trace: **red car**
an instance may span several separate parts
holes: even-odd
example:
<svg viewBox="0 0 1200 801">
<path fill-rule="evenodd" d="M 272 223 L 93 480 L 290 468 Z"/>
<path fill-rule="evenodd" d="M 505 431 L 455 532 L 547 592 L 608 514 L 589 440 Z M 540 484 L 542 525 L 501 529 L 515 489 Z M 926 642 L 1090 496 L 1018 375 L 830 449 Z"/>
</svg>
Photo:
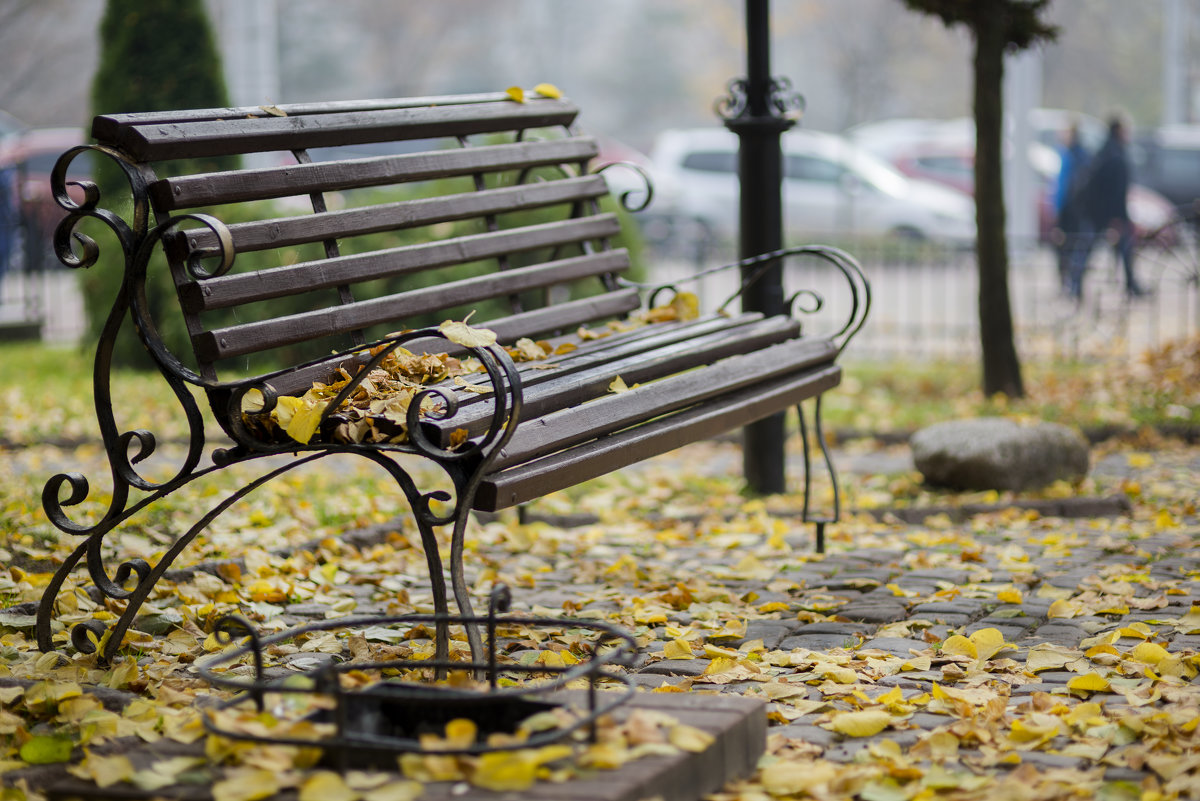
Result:
<svg viewBox="0 0 1200 801">
<path fill-rule="evenodd" d="M 50 254 L 53 231 L 65 213 L 54 201 L 50 185 L 50 177 L 54 164 L 63 152 L 86 141 L 85 132 L 79 128 L 33 128 L 21 131 L 5 139 L 0 145 L 0 170 L 16 177 L 12 181 L 10 201 L 14 203 L 25 240 L 26 269 L 35 269 L 56 263 Z M 90 160 L 85 154 L 72 161 L 67 180 L 80 180 L 90 176 Z M 77 191 L 72 193 L 76 200 L 82 200 L 82 193 Z"/>
</svg>

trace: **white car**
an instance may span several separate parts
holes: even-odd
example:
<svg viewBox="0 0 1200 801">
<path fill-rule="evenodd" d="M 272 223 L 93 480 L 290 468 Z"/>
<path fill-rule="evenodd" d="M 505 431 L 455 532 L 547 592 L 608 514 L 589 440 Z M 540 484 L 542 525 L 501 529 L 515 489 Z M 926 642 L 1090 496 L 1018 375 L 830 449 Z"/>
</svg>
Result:
<svg viewBox="0 0 1200 801">
<path fill-rule="evenodd" d="M 976 234 L 974 203 L 969 196 L 934 183 L 908 178 L 878 158 L 838 136 L 804 130 L 786 132 L 782 138 L 785 177 L 783 183 L 785 240 L 826 236 L 895 237 L 959 247 L 973 247 Z M 659 136 L 651 156 L 655 196 L 650 215 L 701 225 L 718 238 L 736 237 L 740 191 L 737 173 L 738 137 L 725 129 L 668 130 Z"/>
</svg>

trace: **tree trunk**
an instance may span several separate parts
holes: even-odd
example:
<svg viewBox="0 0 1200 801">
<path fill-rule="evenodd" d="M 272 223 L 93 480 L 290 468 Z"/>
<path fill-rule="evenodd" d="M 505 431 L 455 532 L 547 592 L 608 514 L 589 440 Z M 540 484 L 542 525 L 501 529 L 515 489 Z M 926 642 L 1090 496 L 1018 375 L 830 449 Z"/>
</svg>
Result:
<svg viewBox="0 0 1200 801">
<path fill-rule="evenodd" d="M 974 29 L 976 40 L 974 71 L 974 113 L 976 128 L 975 188 L 978 237 L 977 250 L 979 285 L 979 312 L 984 394 L 1004 393 L 1012 398 L 1025 395 L 1015 345 L 1008 284 L 1008 254 L 1005 233 L 1006 225 L 1001 161 L 1003 120 L 1002 93 L 1005 43 L 1002 20 L 995 20 L 995 25 L 985 21 Z"/>
</svg>

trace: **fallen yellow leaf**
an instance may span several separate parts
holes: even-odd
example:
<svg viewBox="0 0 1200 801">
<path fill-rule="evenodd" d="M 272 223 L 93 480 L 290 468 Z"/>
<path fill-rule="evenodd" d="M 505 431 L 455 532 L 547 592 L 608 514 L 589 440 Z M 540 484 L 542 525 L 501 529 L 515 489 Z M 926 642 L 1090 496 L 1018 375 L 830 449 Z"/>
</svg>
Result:
<svg viewBox="0 0 1200 801">
<path fill-rule="evenodd" d="M 330 771 L 317 771 L 306 778 L 300 787 L 299 796 L 299 801 L 356 801 L 359 797 L 359 793 L 348 786 L 340 774 Z"/>
<path fill-rule="evenodd" d="M 846 712 L 836 715 L 827 728 L 847 736 L 858 737 L 867 737 L 878 733 L 889 726 L 893 719 L 891 715 L 882 709 L 869 709 L 860 711 Z"/>
<path fill-rule="evenodd" d="M 1128 652 L 1127 656 L 1133 660 L 1147 664 L 1156 666 L 1170 655 L 1168 651 L 1160 645 L 1148 641 L 1140 643 Z"/>
<path fill-rule="evenodd" d="M 1008 588 L 997 593 L 998 600 L 1005 603 L 1019 604 L 1023 602 L 1023 597 L 1021 592 L 1014 588 Z"/>
<path fill-rule="evenodd" d="M 554 85 L 549 83 L 538 83 L 533 90 L 544 97 L 557 99 L 562 97 L 562 93 L 560 89 Z"/>
<path fill-rule="evenodd" d="M 497 340 L 497 334 L 489 329 L 472 327 L 465 321 L 456 321 L 446 320 L 439 327 L 439 331 L 450 341 L 465 347 L 484 347 L 494 344 Z"/>
<path fill-rule="evenodd" d="M 1110 684 L 1107 679 L 1094 671 L 1071 678 L 1066 685 L 1069 691 L 1076 692 L 1104 692 L 1110 690 Z"/>
<path fill-rule="evenodd" d="M 523 751 L 514 752 L 490 752 L 482 754 L 469 779 L 473 785 L 496 792 L 516 792 L 526 790 L 536 782 L 538 762 L 531 753 Z"/>
</svg>

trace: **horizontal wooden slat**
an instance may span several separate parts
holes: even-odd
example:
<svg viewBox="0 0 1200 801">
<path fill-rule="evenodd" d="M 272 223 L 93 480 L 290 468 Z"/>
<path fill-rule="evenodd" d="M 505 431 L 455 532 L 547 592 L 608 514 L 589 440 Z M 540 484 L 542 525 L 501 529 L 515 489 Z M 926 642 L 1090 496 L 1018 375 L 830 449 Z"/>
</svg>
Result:
<svg viewBox="0 0 1200 801">
<path fill-rule="evenodd" d="M 384 323 L 400 325 L 405 304 L 404 294 L 378 298 L 204 332 L 193 337 L 193 344 L 198 359 L 205 363 L 361 329 Z M 589 268 L 601 272 L 621 270 L 629 262 L 625 251 L 609 251 L 595 255 L 563 260 L 557 264 L 590 261 Z"/>
<path fill-rule="evenodd" d="M 438 106 L 458 106 L 509 101 L 510 97 L 504 92 L 416 97 L 307 102 L 277 105 L 273 108 L 290 117 L 323 114 L 372 111 L 405 108 L 424 108 Z M 263 106 L 244 106 L 201 109 L 186 109 L 108 114 L 97 116 L 93 122 L 93 135 L 108 134 L 120 127 L 136 124 L 159 124 L 175 122 L 198 122 L 275 116 Z M 96 133 L 97 125 L 101 133 Z"/>
<path fill-rule="evenodd" d="M 482 511 L 494 511 L 529 501 L 708 437 L 715 436 L 776 413 L 834 387 L 840 382 L 841 368 L 835 364 L 791 374 L 763 384 L 757 384 L 682 411 L 489 476 L 482 481 L 472 507 Z"/>
<path fill-rule="evenodd" d="M 412 200 L 285 218 L 277 218 L 228 226 L 236 253 L 241 253 L 355 236 L 532 209 L 600 197 L 608 192 L 606 182 L 599 175 L 574 178 Z M 209 229 L 196 229 L 186 232 L 188 250 L 211 253 L 217 246 L 217 236 Z"/>
<path fill-rule="evenodd" d="M 93 122 L 93 135 L 103 144 L 113 145 L 138 161 L 153 161 L 233 155 L 255 152 L 291 150 L 439 137 L 448 137 L 541 127 L 570 125 L 578 109 L 567 100 L 533 99 L 525 103 L 505 102 L 339 112 L 320 114 L 140 123 L 135 117 L 98 119 Z"/>
<path fill-rule="evenodd" d="M 154 207 L 163 211 L 335 191 L 430 179 L 586 161 L 594 157 L 599 150 L 595 140 L 583 136 L 556 140 L 523 142 L 398 155 L 212 173 L 159 180 L 148 188 Z"/>
<path fill-rule="evenodd" d="M 614 215 L 604 214 L 592 217 L 540 224 L 490 233 L 476 234 L 432 243 L 399 247 L 371 253 L 298 264 L 245 273 L 236 273 L 182 285 L 179 292 L 184 309 L 192 313 L 222 308 L 329 287 L 403 275 L 417 271 L 482 260 L 505 254 L 516 253 L 616 235 L 619 231 L 619 222 Z"/>
<path fill-rule="evenodd" d="M 523 382 L 524 398 L 521 427 L 534 424 L 534 419 L 606 396 L 613 380 L 619 375 L 628 385 L 651 381 L 705 365 L 726 357 L 750 352 L 796 337 L 800 325 L 789 317 L 777 316 L 766 319 L 752 319 L 683 338 L 636 340 L 627 347 L 605 350 L 574 361 L 565 360 L 558 369 L 538 371 Z M 427 427 L 439 430 L 438 440 L 448 446 L 454 429 L 466 429 L 471 436 L 481 433 L 493 411 L 493 400 L 488 396 L 462 405 L 452 418 L 430 422 Z"/>
<path fill-rule="evenodd" d="M 579 326 L 624 315 L 640 307 L 640 298 L 636 289 L 624 289 L 567 302 L 476 323 L 495 332 L 499 342 L 510 344 L 522 337 L 536 338 L 543 335 L 566 331 L 575 331 Z M 447 342 L 443 339 L 414 340 L 408 347 L 416 353 L 424 349 L 430 352 L 445 352 Z"/>
<path fill-rule="evenodd" d="M 703 357 L 707 344 L 697 343 L 692 353 L 699 352 L 709 366 L 674 375 L 618 394 L 610 394 L 592 401 L 519 423 L 515 434 L 494 463 L 495 470 L 534 459 L 725 394 L 802 369 L 832 362 L 837 352 L 836 346 L 826 339 L 789 341 L 717 360 L 718 351 L 710 350 L 711 356 Z"/>
<path fill-rule="evenodd" d="M 639 306 L 639 295 L 635 289 L 628 289 L 563 303 L 554 306 L 490 320 L 478 324 L 496 332 L 501 343 L 511 344 L 521 337 L 534 336 L 560 329 L 570 329 L 599 320 L 626 314 Z M 352 371 L 355 359 L 334 360 L 275 378 L 270 382 L 280 394 L 302 394 L 315 381 L 329 382 L 339 364 Z M 437 353 L 460 350 L 443 338 L 432 337 L 427 339 L 416 339 L 406 344 L 406 348 L 417 353 Z"/>
</svg>

